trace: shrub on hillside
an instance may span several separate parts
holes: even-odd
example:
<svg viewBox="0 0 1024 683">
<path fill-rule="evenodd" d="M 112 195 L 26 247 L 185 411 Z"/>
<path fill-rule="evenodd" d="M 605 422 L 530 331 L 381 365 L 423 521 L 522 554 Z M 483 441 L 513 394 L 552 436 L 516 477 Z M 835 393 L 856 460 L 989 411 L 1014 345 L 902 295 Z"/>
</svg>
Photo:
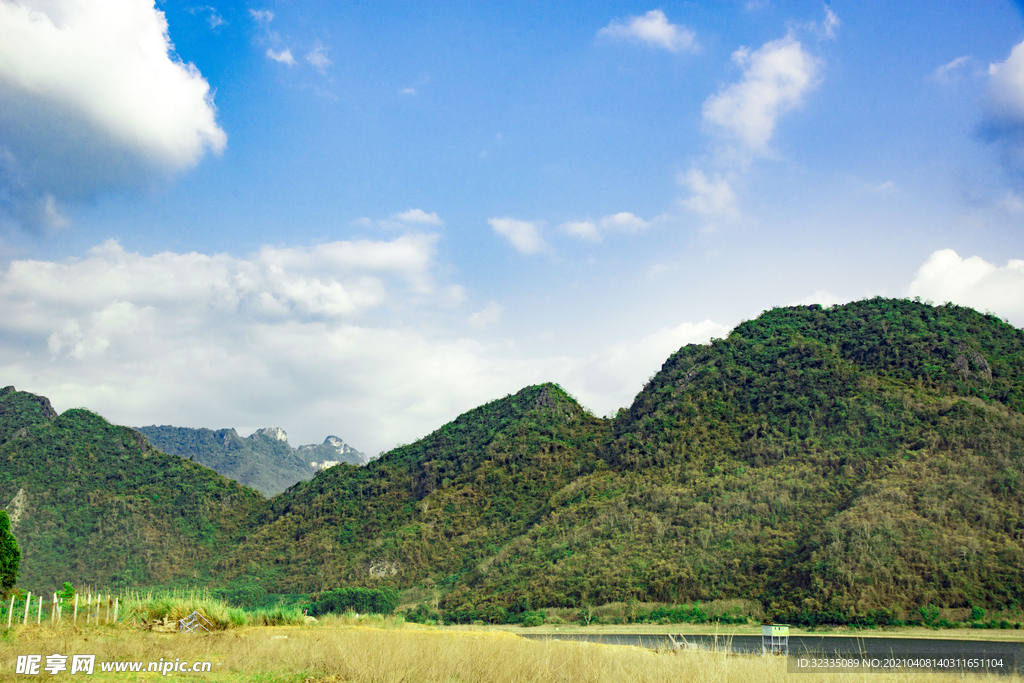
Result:
<svg viewBox="0 0 1024 683">
<path fill-rule="evenodd" d="M 330 613 L 340 614 L 346 612 L 385 614 L 392 614 L 400 602 L 400 594 L 397 590 L 390 588 L 373 589 L 358 587 L 338 589 L 322 593 L 309 607 L 309 613 L 314 616 Z"/>
</svg>

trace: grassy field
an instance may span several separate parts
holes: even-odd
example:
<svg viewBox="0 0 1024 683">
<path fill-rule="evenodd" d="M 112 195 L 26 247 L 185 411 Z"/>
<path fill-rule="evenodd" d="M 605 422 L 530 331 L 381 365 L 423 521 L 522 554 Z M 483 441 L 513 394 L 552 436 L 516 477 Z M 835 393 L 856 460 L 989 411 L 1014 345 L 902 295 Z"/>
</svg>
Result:
<svg viewBox="0 0 1024 683">
<path fill-rule="evenodd" d="M 753 682 L 792 681 L 783 658 L 741 656 L 708 651 L 656 652 L 639 648 L 523 639 L 504 629 L 446 629 L 405 624 L 396 619 L 330 617 L 306 626 L 238 627 L 200 635 L 182 635 L 120 626 L 77 628 L 18 627 L 5 632 L 0 644 L 0 680 L 31 680 L 35 677 L 14 674 L 18 654 L 92 654 L 98 656 L 94 674 L 84 680 L 105 681 L 176 681 L 292 683 L 438 683 L 659 682 L 680 681 Z M 980 675 L 961 676 L 913 673 L 893 675 L 838 674 L 834 675 L 800 674 L 800 683 L 827 681 L 899 681 L 909 683 L 982 680 L 1019 683 L 1017 675 L 994 678 Z M 101 673 L 100 661 L 160 661 L 211 661 L 210 673 Z M 77 679 L 66 671 L 55 676 L 41 670 L 46 680 Z"/>
</svg>

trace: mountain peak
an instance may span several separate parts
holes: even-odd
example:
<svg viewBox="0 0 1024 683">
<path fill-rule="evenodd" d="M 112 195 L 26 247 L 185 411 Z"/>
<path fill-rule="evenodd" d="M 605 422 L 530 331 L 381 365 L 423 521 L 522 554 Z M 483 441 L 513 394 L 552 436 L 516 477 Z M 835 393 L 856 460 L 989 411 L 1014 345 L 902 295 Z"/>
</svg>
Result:
<svg viewBox="0 0 1024 683">
<path fill-rule="evenodd" d="M 286 431 L 279 427 L 269 427 L 256 430 L 249 438 L 254 439 L 260 437 L 287 443 L 288 439 Z"/>
</svg>

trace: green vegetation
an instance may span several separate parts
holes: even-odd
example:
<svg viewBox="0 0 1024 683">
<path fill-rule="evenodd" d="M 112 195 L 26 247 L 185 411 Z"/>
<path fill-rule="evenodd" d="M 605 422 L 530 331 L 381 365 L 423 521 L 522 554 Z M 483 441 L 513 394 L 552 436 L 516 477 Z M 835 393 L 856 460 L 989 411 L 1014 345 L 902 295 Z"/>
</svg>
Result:
<svg viewBox="0 0 1024 683">
<path fill-rule="evenodd" d="M 555 385 L 541 385 L 475 409 L 414 444 L 396 449 L 361 468 L 341 464 L 271 500 L 253 532 L 217 565 L 228 577 L 254 575 L 272 592 L 317 592 L 340 586 L 408 586 L 420 583 L 447 588 L 534 526 L 543 517 L 549 498 L 575 479 L 602 465 L 594 456 L 604 422 L 589 415 Z"/>
<path fill-rule="evenodd" d="M 71 575 L 80 583 L 120 587 L 168 584 L 188 580 L 210 580 L 214 575 L 209 568 L 222 548 L 239 538 L 264 501 L 261 495 L 194 463 L 152 449 L 141 434 L 129 428 L 111 425 L 98 415 L 83 409 L 71 409 L 58 416 L 45 398 L 7 388 L 0 391 L 0 500 L 6 503 L 21 549 L 20 584 L 38 593 L 50 593 Z"/>
<path fill-rule="evenodd" d="M 341 614 L 348 612 L 353 612 L 357 614 L 392 614 L 400 601 L 400 592 L 392 588 L 370 589 L 358 587 L 352 587 L 323 592 L 310 606 L 309 611 L 314 617 L 330 613 Z"/>
<path fill-rule="evenodd" d="M 770 618 L 808 625 L 1017 625 L 1024 601 L 1024 331 L 971 309 L 874 298 L 829 309 L 817 306 L 776 309 L 737 327 L 726 339 L 686 347 L 671 356 L 630 405 L 610 421 L 593 417 L 555 384 L 537 385 L 470 411 L 414 444 L 396 448 L 363 468 L 340 464 L 266 502 L 238 487 L 231 506 L 202 506 L 201 482 L 223 481 L 190 469 L 171 500 L 158 499 L 145 461 L 163 456 L 150 450 L 121 475 L 147 492 L 147 513 L 119 507 L 145 524 L 191 539 L 201 538 L 208 552 L 130 575 L 135 585 L 189 579 L 259 600 L 275 593 L 313 593 L 356 588 L 406 590 L 406 620 L 532 624 L 556 618 L 650 623 L 671 620 L 697 623 Z M 88 455 L 122 432 L 84 411 L 46 416 L 46 400 L 14 392 L 0 398 L 0 455 L 32 460 L 34 467 L 0 474 L 0 494 L 10 500 L 24 487 L 27 523 L 36 504 L 45 523 L 23 536 L 25 576 L 59 578 L 49 539 L 104 499 L 99 486 L 66 509 L 45 496 L 67 484 L 40 485 L 42 438 L 64 424 L 68 451 Z M 123 577 L 124 554 L 106 550 L 109 537 L 92 536 L 96 577 Z M 84 455 L 79 466 L 116 485 L 116 456 L 95 466 Z M 757 609 L 708 611 L 699 606 L 745 600 Z M 599 616 L 608 604 L 633 605 L 624 616 Z M 206 509 L 208 524 L 197 530 L 195 510 Z M 20 430 L 37 441 L 14 447 Z M 64 530 L 69 547 L 82 542 Z"/>
<path fill-rule="evenodd" d="M 207 591 L 183 590 L 182 591 L 150 592 L 145 595 L 135 592 L 128 593 L 122 601 L 123 624 L 152 628 L 158 625 L 176 625 L 178 620 L 197 612 L 206 620 L 206 627 L 213 631 L 250 626 L 273 626 L 305 624 L 305 618 L 299 606 L 280 606 L 245 609 L 233 606 L 222 600 L 212 596 Z"/>
<path fill-rule="evenodd" d="M 16 584 L 18 577 L 21 552 L 16 540 L 10 530 L 10 521 L 7 512 L 0 510 L 0 594 L 4 594 Z"/>
</svg>

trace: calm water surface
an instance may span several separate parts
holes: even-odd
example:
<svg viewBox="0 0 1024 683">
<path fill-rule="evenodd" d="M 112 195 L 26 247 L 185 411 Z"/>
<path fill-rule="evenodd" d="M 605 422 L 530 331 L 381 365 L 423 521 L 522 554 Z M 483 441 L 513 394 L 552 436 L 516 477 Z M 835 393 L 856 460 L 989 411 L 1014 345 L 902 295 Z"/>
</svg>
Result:
<svg viewBox="0 0 1024 683">
<path fill-rule="evenodd" d="M 871 637 L 865 638 L 838 636 L 799 635 L 789 637 L 790 654 L 808 653 L 828 657 L 966 658 L 1002 658 L 1006 660 L 1006 673 L 1014 672 L 1024 675 L 1024 635 L 1019 642 L 1003 642 L 943 639 L 898 638 Z M 668 647 L 672 644 L 664 634 L 520 634 L 524 637 L 538 639 L 577 640 L 604 644 L 629 645 L 655 649 Z M 692 646 L 709 649 L 728 649 L 734 652 L 761 653 L 761 636 L 748 636 L 716 637 L 712 635 L 685 636 L 685 641 Z M 674 636 L 679 643 L 681 636 Z"/>
</svg>

